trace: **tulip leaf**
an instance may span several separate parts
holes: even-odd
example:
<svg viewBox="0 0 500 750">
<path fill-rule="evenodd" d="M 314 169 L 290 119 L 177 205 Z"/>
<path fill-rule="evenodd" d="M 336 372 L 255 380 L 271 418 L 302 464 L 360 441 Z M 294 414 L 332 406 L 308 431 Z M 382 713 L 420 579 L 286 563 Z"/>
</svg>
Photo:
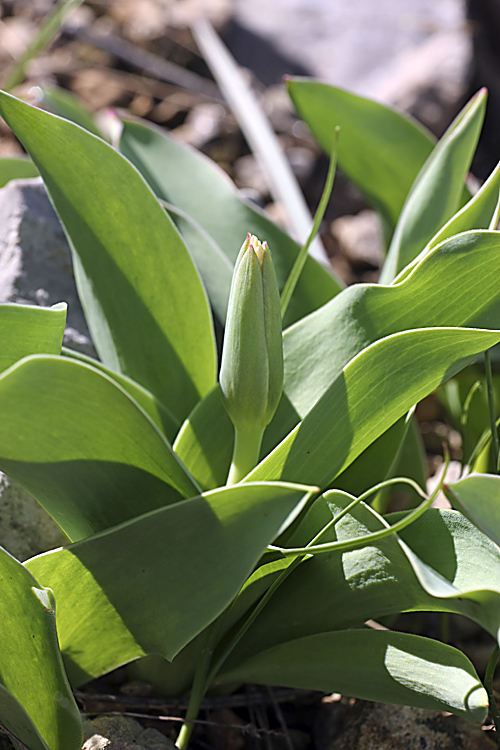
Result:
<svg viewBox="0 0 500 750">
<path fill-rule="evenodd" d="M 62 347 L 62 355 L 91 366 L 93 368 L 98 370 L 113 380 L 125 390 L 137 403 L 146 413 L 156 425 L 163 433 L 169 442 L 173 441 L 179 429 L 179 423 L 172 413 L 146 389 L 128 377 L 114 371 L 104 365 L 98 360 L 66 347 Z"/>
<path fill-rule="evenodd" d="M 421 252 L 432 238 L 455 213 L 460 206 L 464 184 L 478 141 L 485 112 L 486 95 L 483 90 L 471 100 L 457 117 L 429 156 L 415 181 L 407 198 L 396 227 L 380 277 L 380 284 L 388 283 Z"/>
<path fill-rule="evenodd" d="M 147 514 L 83 541 L 32 559 L 25 565 L 43 584 L 51 587 L 58 601 L 57 624 L 60 643 L 72 682 L 77 685 L 146 653 L 157 653 L 170 660 L 228 606 L 267 547 L 298 514 L 315 488 L 279 483 L 256 483 L 223 488 Z"/>
<path fill-rule="evenodd" d="M 445 493 L 451 503 L 465 514 L 478 528 L 498 545 L 500 545 L 500 479 L 499 475 L 477 474 L 471 474 L 445 487 Z"/>
<path fill-rule="evenodd" d="M 82 742 L 80 715 L 67 681 L 58 645 L 55 622 L 54 599 L 51 591 L 42 587 L 24 567 L 4 550 L 0 548 L 0 577 L 2 584 L 2 595 L 0 599 L 0 628 L 2 647 L 0 654 L 0 723 L 9 733 L 12 739 L 16 738 L 29 750 L 80 750 Z"/>
<path fill-rule="evenodd" d="M 230 672 L 260 652 L 291 640 L 329 631 L 337 631 L 358 626 L 368 619 L 375 619 L 405 611 L 448 611 L 467 616 L 480 624 L 495 637 L 500 625 L 500 560 L 496 546 L 459 513 L 431 509 L 400 532 L 348 551 L 332 551 L 306 558 L 281 584 L 230 657 L 223 670 Z M 363 502 L 345 511 L 355 498 L 334 490 L 317 499 L 292 536 L 287 539 L 287 546 L 306 545 L 328 522 L 342 513 L 343 517 L 320 538 L 320 542 L 354 541 L 370 533 L 390 528 L 388 521 L 399 521 L 405 514 L 392 514 L 383 518 Z M 232 609 L 241 616 L 270 586 L 293 558 L 263 565 L 251 576 Z"/>
<path fill-rule="evenodd" d="M 23 157 L 2 157 L 0 160 L 0 187 L 5 186 L 10 180 L 17 179 L 33 178 L 38 176 L 38 171 L 36 167 L 30 159 Z"/>
<path fill-rule="evenodd" d="M 0 372 L 4 371 L 20 359 L 31 354 L 60 354 L 66 319 L 67 304 L 61 303 L 49 308 L 4 303 L 0 305 Z"/>
<path fill-rule="evenodd" d="M 495 169 L 473 197 L 446 223 L 436 233 L 419 255 L 400 272 L 396 278 L 395 283 L 399 283 L 406 278 L 413 269 L 430 250 L 455 235 L 472 230 L 483 229 L 496 229 L 499 218 L 500 162 Z"/>
<path fill-rule="evenodd" d="M 175 227 L 149 188 L 134 168 L 108 144 L 73 123 L 34 108 L 5 93 L 0 93 L 0 112 L 29 153 L 44 180 L 47 190 L 66 231 L 72 250 L 77 285 L 93 340 L 100 357 L 106 365 L 132 378 L 148 389 L 181 420 L 215 383 L 215 350 L 211 316 L 205 293 L 194 265 Z"/>
<path fill-rule="evenodd" d="M 496 280 L 500 271 L 500 234 L 492 231 L 472 231 L 449 239 L 436 247 L 416 265 L 411 274 L 403 282 L 389 286 L 359 284 L 348 288 L 320 310 L 291 327 L 284 332 L 285 392 L 299 415 L 304 417 L 345 365 L 363 349 L 383 337 L 400 331 L 433 326 L 475 326 L 485 328 L 496 326 L 500 317 L 500 297 Z"/>
<path fill-rule="evenodd" d="M 452 510 L 430 509 L 413 523 L 402 530 L 399 534 L 401 545 L 422 587 L 436 602 L 434 609 L 461 613 L 476 621 L 496 639 L 500 626 L 500 560 L 497 545 L 458 511 Z M 389 523 L 399 521 L 401 513 L 385 516 Z"/>
<path fill-rule="evenodd" d="M 0 468 L 23 486 L 42 504 L 70 539 L 77 540 L 153 509 L 198 493 L 198 489 L 159 430 L 134 400 L 114 380 L 85 364 L 65 358 L 38 355 L 22 360 L 0 376 Z"/>
<path fill-rule="evenodd" d="M 325 487 L 363 451 L 416 403 L 473 361 L 479 353 L 500 341 L 500 331 L 454 328 L 431 328 L 407 331 L 389 336 L 368 347 L 351 361 L 303 420 L 287 437 L 248 477 L 254 480 L 272 480 L 295 481 L 299 479 Z"/>
<path fill-rule="evenodd" d="M 140 171 L 159 197 L 192 217 L 213 239 L 233 265 L 247 233 L 253 234 L 269 244 L 280 290 L 285 283 L 299 249 L 297 244 L 258 209 L 245 200 L 239 197 L 235 188 L 225 173 L 207 158 L 183 145 L 164 132 L 135 121 L 124 120 L 119 149 Z M 308 258 L 291 302 L 287 322 L 291 322 L 316 309 L 337 294 L 342 288 L 341 283 L 311 258 Z"/>
<path fill-rule="evenodd" d="M 308 79 L 292 78 L 287 81 L 288 92 L 300 116 L 307 124 L 326 154 L 331 154 L 335 128 L 340 126 L 338 161 L 339 167 L 360 189 L 372 205 L 379 211 L 390 234 L 395 226 L 407 195 L 421 168 L 434 147 L 434 138 L 414 120 L 386 106 L 335 87 Z"/>
<path fill-rule="evenodd" d="M 414 635 L 366 629 L 317 634 L 280 644 L 251 658 L 246 662 L 219 677 L 217 684 L 248 682 L 340 693 L 362 699 L 400 704 L 438 711 L 449 711 L 477 722 L 484 721 L 488 708 L 487 695 L 470 661 L 459 650 L 433 640 Z"/>
<path fill-rule="evenodd" d="M 285 372 L 284 395 L 274 419 L 264 436 L 263 456 L 273 449 L 312 408 L 352 359 L 377 340 L 400 331 L 436 326 L 469 326 L 488 327 L 496 324 L 500 315 L 500 299 L 496 280 L 500 271 L 500 235 L 489 230 L 465 233 L 450 239 L 435 248 L 417 264 L 412 273 L 402 283 L 386 287 L 372 284 L 360 284 L 349 287 L 319 310 L 284 331 L 284 362 Z M 174 447 L 186 465 L 204 488 L 211 488 L 225 482 L 231 456 L 232 428 L 218 395 L 215 390 L 192 413 L 180 432 Z M 387 374 L 391 372 L 392 364 L 387 362 Z M 350 489 L 359 489 L 359 485 L 346 486 Z"/>
</svg>

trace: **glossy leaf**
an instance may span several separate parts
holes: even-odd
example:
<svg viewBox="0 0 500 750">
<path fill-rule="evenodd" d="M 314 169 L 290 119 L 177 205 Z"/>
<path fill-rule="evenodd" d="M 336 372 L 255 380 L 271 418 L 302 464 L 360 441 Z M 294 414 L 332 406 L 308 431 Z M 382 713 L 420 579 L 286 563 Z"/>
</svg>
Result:
<svg viewBox="0 0 500 750">
<path fill-rule="evenodd" d="M 4 157 L 0 159 L 0 187 L 5 186 L 11 179 L 18 179 L 33 178 L 38 176 L 38 170 L 31 160 L 24 157 Z"/>
<path fill-rule="evenodd" d="M 399 533 L 403 549 L 419 580 L 421 586 L 437 602 L 442 601 L 436 608 L 446 611 L 458 612 L 467 616 L 482 625 L 494 638 L 498 638 L 500 623 L 500 559 L 497 545 L 493 542 L 458 511 L 431 509 Z M 392 523 L 400 519 L 400 514 L 392 514 L 386 519 Z"/>
<path fill-rule="evenodd" d="M 415 266 L 411 274 L 402 283 L 389 286 L 359 284 L 350 287 L 320 310 L 291 327 L 284 333 L 285 377 L 285 392 L 300 416 L 305 416 L 310 409 L 345 365 L 364 348 L 382 337 L 401 331 L 432 326 L 459 326 L 496 327 L 500 318 L 500 297 L 496 280 L 500 270 L 500 234 L 496 232 L 479 231 L 468 232 L 448 240 L 435 248 Z M 308 344 L 314 340 L 314 348 Z"/>
<path fill-rule="evenodd" d="M 471 362 L 482 351 L 500 341 L 500 331 L 484 331 L 473 329 L 433 328 L 408 331 L 389 336 L 368 347 L 350 362 L 303 420 L 285 439 L 248 477 L 253 480 L 263 480 L 306 481 L 325 487 L 363 451 L 416 403 Z"/>
<path fill-rule="evenodd" d="M 34 356 L 20 361 L 0 377 L 0 468 L 23 486 L 42 504 L 71 540 L 77 540 L 148 511 L 196 494 L 198 489 L 159 430 L 126 391 L 103 373 L 79 362 L 62 357 Z"/>
<path fill-rule="evenodd" d="M 215 382 L 215 353 L 210 310 L 196 270 L 176 229 L 148 187 L 129 163 L 107 144 L 74 124 L 29 106 L 4 93 L 0 93 L 0 113 L 12 128 L 36 164 L 70 240 L 78 289 L 95 346 L 106 365 L 134 379 L 149 390 L 182 420 L 204 393 L 208 392 Z"/>
<path fill-rule="evenodd" d="M 400 272 L 396 278 L 395 283 L 404 280 L 428 251 L 453 236 L 467 231 L 479 229 L 495 229 L 498 221 L 500 182 L 500 162 L 495 169 L 473 197 L 438 231 L 418 256 Z"/>
<path fill-rule="evenodd" d="M 300 116 L 308 125 L 316 139 L 327 154 L 331 153 L 335 128 L 340 125 L 338 164 L 341 169 L 360 189 L 369 201 L 381 214 L 390 234 L 396 224 L 406 197 L 418 173 L 434 147 L 434 138 L 414 120 L 386 106 L 335 87 L 308 79 L 292 78 L 287 81 L 288 92 Z"/>
<path fill-rule="evenodd" d="M 55 623 L 54 598 L 51 591 L 42 587 L 24 567 L 4 550 L 0 548 L 0 572 L 1 586 L 0 609 L 0 630 L 2 646 L 0 653 L 0 725 L 5 728 L 29 750 L 81 750 L 82 736 L 80 715 L 67 681 L 58 645 Z"/>
<path fill-rule="evenodd" d="M 192 217 L 170 204 L 163 202 L 165 208 L 176 225 L 184 240 L 203 280 L 214 312 L 223 326 L 226 319 L 227 307 L 234 265 L 220 248 L 212 237 Z"/>
<path fill-rule="evenodd" d="M 213 239 L 233 265 L 247 233 L 253 234 L 268 242 L 272 254 L 279 286 L 282 289 L 299 249 L 298 245 L 259 210 L 238 196 L 237 191 L 226 175 L 212 162 L 202 155 L 181 144 L 172 137 L 163 132 L 138 122 L 126 120 L 123 124 L 123 130 L 120 142 L 120 150 L 140 171 L 159 197 L 191 216 Z M 335 278 L 309 257 L 290 305 L 288 323 L 316 309 L 337 294 L 343 286 Z"/>
<path fill-rule="evenodd" d="M 486 95 L 484 89 L 470 101 L 450 126 L 423 166 L 410 191 L 398 221 L 380 277 L 380 283 L 388 283 L 424 249 L 427 244 L 459 208 L 465 181 L 478 141 L 486 107 Z"/>
<path fill-rule="evenodd" d="M 62 355 L 88 365 L 98 370 L 113 380 L 127 392 L 146 413 L 156 425 L 163 433 L 169 442 L 173 441 L 179 429 L 179 423 L 168 409 L 161 403 L 147 390 L 131 379 L 106 367 L 100 361 L 76 351 L 63 346 L 62 351 Z"/>
<path fill-rule="evenodd" d="M 314 489 L 300 485 L 268 484 L 247 484 L 222 489 L 155 511 L 77 544 L 34 558 L 26 563 L 29 570 L 53 590 L 58 601 L 57 624 L 60 643 L 72 682 L 78 684 L 146 653 L 158 653 L 170 660 L 228 606 L 268 545 L 297 515 Z"/>
<path fill-rule="evenodd" d="M 482 531 L 499 546 L 500 544 L 500 476 L 484 474 L 471 474 L 445 487 L 445 493 L 452 505 L 460 510 Z"/>
<path fill-rule="evenodd" d="M 367 629 L 319 634 L 287 642 L 261 653 L 219 678 L 218 684 L 248 682 L 340 693 L 362 699 L 408 705 L 438 711 L 449 711 L 475 721 L 484 721 L 487 714 L 488 702 L 486 693 L 471 663 L 462 653 L 448 645 L 414 635 L 371 630 Z"/>
<path fill-rule="evenodd" d="M 495 637 L 500 625 L 500 560 L 496 546 L 458 513 L 431 509 L 401 531 L 352 550 L 327 552 L 307 558 L 281 583 L 223 669 L 230 672 L 259 652 L 301 637 L 359 626 L 368 619 L 375 619 L 405 611 L 446 611 L 464 615 L 478 622 Z M 316 500 L 309 512 L 287 541 L 286 546 L 306 545 L 334 518 L 344 514 L 320 539 L 320 543 L 357 541 L 371 533 L 390 528 L 389 523 L 401 520 L 407 514 L 399 513 L 383 518 L 362 501 L 345 513 L 354 498 L 334 490 Z M 265 563 L 251 576 L 233 608 L 240 618 L 269 587 L 294 558 Z"/>
<path fill-rule="evenodd" d="M 49 308 L 4 303 L 0 305 L 0 372 L 4 371 L 20 359 L 31 354 L 59 354 L 61 350 L 63 335 L 65 329 L 67 305 L 62 302 Z"/>
</svg>

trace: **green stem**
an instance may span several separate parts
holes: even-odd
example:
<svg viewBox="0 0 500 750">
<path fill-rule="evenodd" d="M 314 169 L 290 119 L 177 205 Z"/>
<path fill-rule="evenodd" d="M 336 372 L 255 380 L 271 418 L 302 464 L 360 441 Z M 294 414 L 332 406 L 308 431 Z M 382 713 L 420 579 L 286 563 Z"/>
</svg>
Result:
<svg viewBox="0 0 500 750">
<path fill-rule="evenodd" d="M 500 652 L 498 644 L 496 644 L 490 657 L 486 670 L 484 681 L 485 688 L 488 696 L 490 713 L 495 725 L 497 742 L 497 743 L 500 748 L 500 713 L 494 696 L 493 687 L 493 681 L 495 670 L 497 665 Z"/>
<path fill-rule="evenodd" d="M 216 620 L 207 630 L 200 650 L 200 654 L 195 673 L 186 714 L 175 744 L 179 750 L 186 750 L 195 724 L 195 720 L 199 713 L 200 707 L 208 686 L 207 681 L 207 677 L 210 667 L 212 657 L 219 634 L 219 620 Z"/>
<path fill-rule="evenodd" d="M 487 387 L 489 411 L 494 459 L 495 472 L 499 473 L 499 466 L 500 450 L 498 434 L 496 425 L 494 396 L 491 362 L 489 350 L 484 352 L 484 359 Z"/>
<path fill-rule="evenodd" d="M 227 481 L 227 485 L 234 485 L 240 481 L 257 465 L 259 457 L 264 430 L 258 430 L 250 432 L 244 432 L 235 428 L 235 437 L 232 461 Z"/>
</svg>

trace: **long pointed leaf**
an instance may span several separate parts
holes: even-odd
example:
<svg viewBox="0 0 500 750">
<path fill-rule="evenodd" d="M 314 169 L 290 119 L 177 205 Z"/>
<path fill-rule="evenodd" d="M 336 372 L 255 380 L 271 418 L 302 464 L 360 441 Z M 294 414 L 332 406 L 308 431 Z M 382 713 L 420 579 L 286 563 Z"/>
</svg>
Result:
<svg viewBox="0 0 500 750">
<path fill-rule="evenodd" d="M 62 302 L 50 308 L 46 308 L 12 304 L 0 304 L 0 372 L 4 371 L 20 359 L 31 354 L 60 354 L 66 320 L 67 305 Z"/>
<path fill-rule="evenodd" d="M 80 715 L 67 681 L 58 645 L 55 623 L 54 598 L 51 591 L 43 588 L 23 566 L 6 552 L 0 548 L 0 573 L 1 585 L 0 608 L 0 631 L 2 646 L 0 653 L 0 724 L 31 750 L 80 750 L 82 739 Z"/>
<path fill-rule="evenodd" d="M 54 591 L 58 601 L 57 623 L 60 642 L 73 683 L 80 683 L 146 653 L 158 653 L 170 660 L 217 616 L 222 612 L 236 595 L 267 546 L 297 515 L 314 489 L 300 485 L 270 484 L 260 483 L 224 488 L 151 513 L 79 543 L 32 559 L 26 563 L 27 568 Z"/>
<path fill-rule="evenodd" d="M 423 250 L 429 241 L 454 214 L 459 207 L 465 179 L 478 141 L 486 105 L 486 95 L 484 90 L 471 100 L 457 117 L 431 154 L 422 168 L 408 196 L 398 221 L 380 277 L 380 283 L 388 283 Z"/>
<path fill-rule="evenodd" d="M 446 486 L 445 492 L 451 503 L 465 514 L 478 528 L 498 545 L 500 545 L 500 479 L 499 475 L 472 474 Z"/>
<path fill-rule="evenodd" d="M 331 152 L 335 128 L 340 127 L 338 163 L 343 172 L 359 187 L 373 206 L 379 210 L 390 234 L 395 226 L 406 197 L 420 169 L 431 152 L 434 145 L 434 138 L 414 120 L 381 104 L 329 85 L 306 79 L 292 78 L 287 81 L 288 91 L 298 112 L 328 156 Z"/>
<path fill-rule="evenodd" d="M 434 328 L 408 331 L 390 336 L 370 346 L 353 359 L 304 419 L 288 436 L 249 476 L 252 480 L 265 480 L 308 481 L 325 487 L 365 449 L 422 398 L 469 364 L 482 351 L 500 340 L 500 331 L 484 331 L 472 329 Z"/>
<path fill-rule="evenodd" d="M 158 429 L 137 404 L 118 384 L 99 371 L 79 362 L 64 358 L 39 355 L 22 360 L 0 376 L 0 468 L 27 489 L 46 509 L 71 540 L 80 539 L 145 512 L 197 493 L 198 489 Z"/>
<path fill-rule="evenodd" d="M 412 635 L 371 630 L 354 630 L 319 634 L 287 642 L 261 653 L 219 678 L 218 684 L 241 682 L 260 683 L 341 693 L 363 699 L 407 705 L 439 711 L 446 710 L 475 721 L 485 721 L 488 704 L 487 695 L 470 661 L 456 649 L 436 641 Z"/>
<path fill-rule="evenodd" d="M 215 351 L 211 317 L 204 290 L 188 253 L 176 229 L 136 170 L 109 145 L 72 123 L 36 109 L 4 93 L 0 93 L 0 113 L 12 128 L 36 164 L 67 233 L 72 249 L 77 285 L 94 343 L 105 364 L 131 377 L 147 388 L 181 420 L 215 383 Z"/>
<path fill-rule="evenodd" d="M 247 232 L 267 241 L 271 250 L 279 286 L 282 290 L 300 247 L 261 211 L 240 197 L 225 173 L 206 157 L 180 143 L 160 130 L 135 121 L 124 120 L 119 149 L 140 171 L 159 197 L 190 215 L 211 236 L 233 265 Z M 291 302 L 287 319 L 288 323 L 309 313 L 336 295 L 343 285 L 312 259 L 308 258 Z"/>
</svg>

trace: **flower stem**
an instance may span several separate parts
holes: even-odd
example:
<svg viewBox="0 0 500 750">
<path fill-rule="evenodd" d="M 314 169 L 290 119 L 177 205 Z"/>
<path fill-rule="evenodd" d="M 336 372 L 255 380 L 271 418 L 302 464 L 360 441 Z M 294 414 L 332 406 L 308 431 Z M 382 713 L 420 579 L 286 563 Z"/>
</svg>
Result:
<svg viewBox="0 0 500 750">
<path fill-rule="evenodd" d="M 235 437 L 232 461 L 227 481 L 227 485 L 233 485 L 240 481 L 257 465 L 259 457 L 264 430 L 248 431 L 242 431 L 235 428 Z"/>
</svg>

